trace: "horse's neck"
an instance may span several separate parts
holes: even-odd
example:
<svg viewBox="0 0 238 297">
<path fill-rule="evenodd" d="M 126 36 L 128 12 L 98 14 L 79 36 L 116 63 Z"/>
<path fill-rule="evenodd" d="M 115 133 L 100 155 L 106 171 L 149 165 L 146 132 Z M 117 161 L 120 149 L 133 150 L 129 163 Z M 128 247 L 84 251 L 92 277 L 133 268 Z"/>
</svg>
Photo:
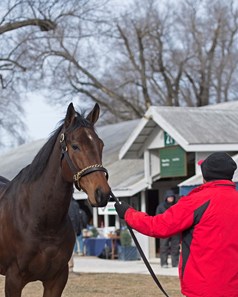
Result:
<svg viewBox="0 0 238 297">
<path fill-rule="evenodd" d="M 48 165 L 45 169 L 44 173 L 41 178 L 34 182 L 34 184 L 31 188 L 31 194 L 30 192 L 31 200 L 31 210 L 37 214 L 37 218 L 47 229 L 57 227 L 57 225 L 62 224 L 67 215 L 70 202 L 72 194 L 73 185 L 64 181 L 61 174 L 61 170 L 59 167 L 60 161 L 60 156 L 53 154 L 50 158 Z"/>
</svg>

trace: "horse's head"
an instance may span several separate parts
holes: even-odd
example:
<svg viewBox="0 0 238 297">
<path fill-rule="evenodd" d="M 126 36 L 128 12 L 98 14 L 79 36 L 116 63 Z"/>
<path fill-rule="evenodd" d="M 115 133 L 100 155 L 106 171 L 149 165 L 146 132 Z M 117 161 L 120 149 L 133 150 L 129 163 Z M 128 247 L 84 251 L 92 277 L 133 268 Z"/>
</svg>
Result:
<svg viewBox="0 0 238 297">
<path fill-rule="evenodd" d="M 97 103 L 87 117 L 85 118 L 75 111 L 73 104 L 71 103 L 68 107 L 60 139 L 63 156 L 62 154 L 62 171 L 63 177 L 66 181 L 75 183 L 76 188 L 81 189 L 88 195 L 88 199 L 91 205 L 97 207 L 102 207 L 106 205 L 110 197 L 111 190 L 107 182 L 108 174 L 106 169 L 102 165 L 102 159 L 103 141 L 99 138 L 94 129 L 94 125 L 98 119 L 100 111 L 99 105 Z"/>
</svg>

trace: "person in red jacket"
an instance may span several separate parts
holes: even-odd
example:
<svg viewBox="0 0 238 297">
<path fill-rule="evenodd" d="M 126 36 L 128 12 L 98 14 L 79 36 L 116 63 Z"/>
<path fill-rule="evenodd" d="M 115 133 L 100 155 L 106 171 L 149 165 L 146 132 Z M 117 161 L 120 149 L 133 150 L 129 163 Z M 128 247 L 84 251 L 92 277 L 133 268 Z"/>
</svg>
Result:
<svg viewBox="0 0 238 297">
<path fill-rule="evenodd" d="M 183 196 L 174 206 L 172 206 L 162 214 L 151 216 L 143 212 L 137 211 L 125 202 L 115 203 L 116 210 L 120 218 L 125 220 L 128 225 L 139 232 L 152 237 L 164 238 L 169 237 L 175 234 L 182 233 L 182 251 L 180 255 L 179 272 L 182 294 L 188 297 L 238 297 L 238 192 L 235 185 L 232 181 L 233 175 L 237 167 L 236 163 L 228 154 L 221 152 L 216 152 L 207 157 L 201 164 L 201 168 L 204 181 L 204 184 L 191 191 L 187 196 Z"/>
</svg>

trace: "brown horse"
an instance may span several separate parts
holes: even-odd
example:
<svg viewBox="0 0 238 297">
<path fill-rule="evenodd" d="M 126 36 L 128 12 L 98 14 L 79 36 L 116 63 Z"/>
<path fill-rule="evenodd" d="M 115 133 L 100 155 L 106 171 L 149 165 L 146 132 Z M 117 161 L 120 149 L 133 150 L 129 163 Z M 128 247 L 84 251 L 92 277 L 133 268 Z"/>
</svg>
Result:
<svg viewBox="0 0 238 297">
<path fill-rule="evenodd" d="M 94 130 L 94 125 L 99 116 L 100 109 L 97 103 L 87 117 L 83 117 L 80 113 L 76 112 L 72 103 L 68 107 L 66 116 L 60 127 L 54 132 L 38 153 L 30 165 L 21 170 L 19 174 L 11 181 L 2 178 L 0 182 L 0 273 L 5 275 L 5 297 L 20 297 L 23 288 L 27 283 L 38 280 L 42 281 L 44 288 L 43 297 L 61 297 L 68 278 L 68 262 L 72 254 L 75 238 L 71 222 L 68 216 L 68 210 L 74 185 L 87 193 L 88 199 L 92 206 L 101 207 L 106 205 L 110 196 L 110 188 L 107 181 L 107 171 L 102 165 L 102 155 L 103 143 Z"/>
</svg>

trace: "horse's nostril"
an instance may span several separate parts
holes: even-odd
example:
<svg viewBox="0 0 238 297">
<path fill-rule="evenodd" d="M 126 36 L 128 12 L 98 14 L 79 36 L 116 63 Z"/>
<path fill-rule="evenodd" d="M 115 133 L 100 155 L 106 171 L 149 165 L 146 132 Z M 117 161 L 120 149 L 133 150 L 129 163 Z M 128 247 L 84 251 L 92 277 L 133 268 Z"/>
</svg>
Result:
<svg viewBox="0 0 238 297">
<path fill-rule="evenodd" d="M 95 199 L 98 205 L 98 206 L 102 206 L 102 207 L 106 205 L 107 204 L 109 196 L 108 198 L 107 196 L 109 195 L 105 195 L 103 191 L 99 188 L 95 191 Z"/>
<path fill-rule="evenodd" d="M 102 201 L 102 196 L 103 196 L 102 192 L 100 188 L 98 188 L 97 190 L 96 188 L 95 194 L 95 198 L 98 204 L 100 205 Z"/>
</svg>

